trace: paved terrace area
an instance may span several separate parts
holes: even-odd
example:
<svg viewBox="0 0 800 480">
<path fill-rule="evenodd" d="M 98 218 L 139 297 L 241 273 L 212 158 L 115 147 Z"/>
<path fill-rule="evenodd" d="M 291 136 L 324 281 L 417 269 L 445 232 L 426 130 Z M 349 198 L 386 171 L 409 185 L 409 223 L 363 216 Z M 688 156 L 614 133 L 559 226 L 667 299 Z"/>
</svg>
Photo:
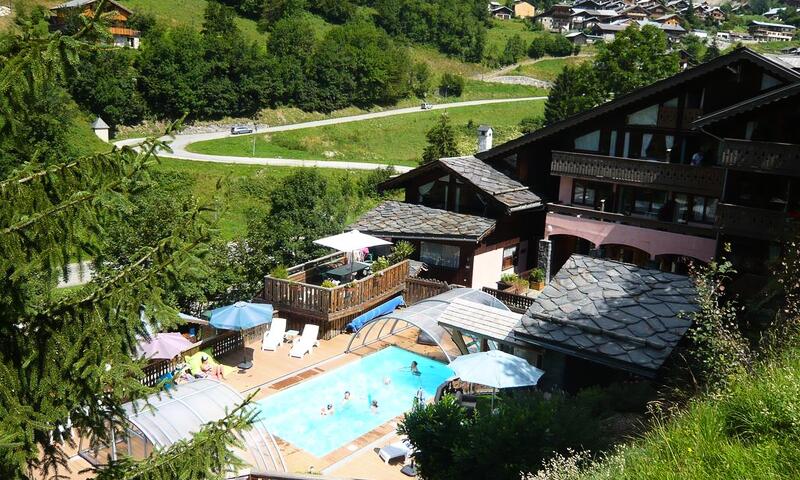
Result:
<svg viewBox="0 0 800 480">
<path fill-rule="evenodd" d="M 351 338 L 350 334 L 341 334 L 330 340 L 321 340 L 310 355 L 305 356 L 301 359 L 289 357 L 290 343 L 284 343 L 276 352 L 262 351 L 258 341 L 246 344 L 248 358 L 252 358 L 254 366 L 246 371 L 238 370 L 226 376 L 225 382 L 244 395 L 257 391 L 255 401 L 289 388 L 298 383 L 354 361 L 390 345 L 394 345 L 445 362 L 444 356 L 437 347 L 416 344 L 417 328 L 410 328 L 393 336 L 346 354 L 344 352 Z M 377 456 L 376 449 L 397 441 L 396 427 L 402 416 L 396 418 L 322 458 L 316 457 L 276 437 L 290 473 L 308 473 L 312 466 L 315 473 L 345 478 L 364 479 L 409 479 L 399 472 L 403 462 L 387 465 Z M 90 466 L 72 450 L 72 458 L 68 465 L 72 470 L 71 479 L 81 480 L 91 477 L 77 472 Z M 222 364 L 234 367 L 242 361 L 242 353 L 240 349 L 217 359 Z"/>
</svg>

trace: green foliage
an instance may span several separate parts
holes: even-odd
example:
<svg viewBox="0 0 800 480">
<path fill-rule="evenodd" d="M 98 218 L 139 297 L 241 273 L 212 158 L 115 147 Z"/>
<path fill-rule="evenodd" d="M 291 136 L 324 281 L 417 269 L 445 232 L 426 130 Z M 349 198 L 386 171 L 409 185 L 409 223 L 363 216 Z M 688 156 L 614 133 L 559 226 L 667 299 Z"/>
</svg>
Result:
<svg viewBox="0 0 800 480">
<path fill-rule="evenodd" d="M 532 270 L 529 274 L 529 278 L 531 282 L 543 282 L 545 279 L 545 273 L 543 269 L 537 267 Z"/>
<path fill-rule="evenodd" d="M 417 62 L 413 64 L 411 72 L 411 84 L 410 88 L 412 93 L 418 98 L 423 99 L 426 97 L 432 86 L 432 72 L 428 64 L 424 62 Z"/>
<path fill-rule="evenodd" d="M 669 53 L 666 35 L 659 29 L 650 25 L 646 25 L 640 29 L 635 26 L 628 27 L 623 31 L 618 33 L 614 41 L 606 44 L 601 44 L 594 65 L 598 78 L 603 82 L 604 90 L 615 96 L 623 94 L 679 72 L 679 60 L 676 52 Z"/>
<path fill-rule="evenodd" d="M 411 257 L 415 250 L 414 246 L 410 242 L 403 240 L 401 240 L 396 242 L 392 249 L 389 259 L 391 264 L 395 264 L 407 259 Z"/>
<path fill-rule="evenodd" d="M 465 61 L 478 62 L 482 59 L 486 40 L 486 24 L 488 16 L 485 2 L 474 0 L 461 1 L 457 0 L 376 0 L 374 6 L 376 12 L 375 22 L 391 35 L 397 37 L 404 37 L 414 42 L 434 45 L 442 52 Z"/>
<path fill-rule="evenodd" d="M 381 256 L 374 260 L 371 266 L 371 271 L 374 273 L 387 269 L 392 263 L 385 256 Z"/>
<path fill-rule="evenodd" d="M 800 27 L 800 13 L 796 6 L 787 6 L 784 10 L 779 13 L 779 17 L 783 23 Z"/>
<path fill-rule="evenodd" d="M 288 274 L 288 268 L 283 265 L 278 265 L 271 269 L 269 275 L 274 278 L 281 279 L 287 279 L 289 275 Z"/>
<path fill-rule="evenodd" d="M 333 281 L 329 279 L 326 279 L 321 282 L 320 286 L 324 288 L 334 288 L 337 286 Z"/>
<path fill-rule="evenodd" d="M 605 95 L 602 89 L 601 81 L 595 68 L 590 64 L 585 63 L 576 67 L 566 66 L 556 79 L 552 87 L 546 103 L 544 116 L 546 125 L 549 125 L 602 103 L 605 99 Z"/>
<path fill-rule="evenodd" d="M 681 37 L 681 47 L 691 56 L 693 64 L 698 64 L 703 60 L 706 48 L 703 41 L 695 35 L 691 34 Z"/>
<path fill-rule="evenodd" d="M 458 152 L 456 144 L 456 138 L 454 129 L 450 124 L 449 118 L 446 113 L 442 113 L 439 118 L 439 123 L 426 133 L 426 137 L 428 144 L 423 151 L 422 164 L 433 162 L 441 158 L 457 156 Z"/>
<path fill-rule="evenodd" d="M 517 274 L 515 273 L 503 273 L 501 276 L 501 282 L 512 284 L 519 278 Z"/>
<path fill-rule="evenodd" d="M 547 44 L 547 53 L 552 56 L 557 57 L 562 57 L 571 55 L 573 52 L 573 45 L 567 38 L 562 35 L 552 35 Z"/>
<path fill-rule="evenodd" d="M 449 96 L 460 97 L 463 92 L 465 84 L 465 80 L 463 76 L 451 73 L 444 73 L 441 78 L 439 86 L 440 94 L 446 97 Z"/>
<path fill-rule="evenodd" d="M 532 40 L 528 50 L 528 56 L 531 58 L 537 59 L 542 57 L 547 54 L 549 42 L 549 36 L 543 35 L 538 37 L 537 37 Z"/>
<path fill-rule="evenodd" d="M 259 28 L 265 31 L 271 31 L 272 28 L 278 21 L 298 15 L 306 8 L 307 4 L 306 0 L 272 0 L 263 2 L 261 17 L 259 20 Z"/>
<path fill-rule="evenodd" d="M 332 23 L 344 23 L 352 19 L 356 13 L 356 6 L 349 0 L 317 0 L 309 4 L 309 10 L 319 15 Z"/>
<path fill-rule="evenodd" d="M 501 58 L 501 63 L 504 65 L 510 65 L 515 63 L 526 54 L 526 50 L 525 45 L 521 37 L 517 34 L 516 34 L 509 38 L 504 48 Z"/>
<path fill-rule="evenodd" d="M 541 128 L 545 125 L 544 117 L 540 116 L 534 117 L 528 117 L 524 118 L 520 121 L 518 125 L 520 129 L 521 133 L 525 134 L 530 133 L 537 130 Z"/>
<path fill-rule="evenodd" d="M 702 60 L 703 62 L 707 62 L 721 55 L 721 53 L 718 46 L 716 41 L 713 41 L 709 47 L 707 48 Z"/>
</svg>

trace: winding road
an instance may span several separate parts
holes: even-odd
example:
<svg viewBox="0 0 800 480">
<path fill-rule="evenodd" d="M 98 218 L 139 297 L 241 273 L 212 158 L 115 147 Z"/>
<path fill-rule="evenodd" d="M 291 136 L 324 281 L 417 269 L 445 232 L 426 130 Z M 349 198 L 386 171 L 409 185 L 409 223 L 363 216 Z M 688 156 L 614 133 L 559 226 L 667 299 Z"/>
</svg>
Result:
<svg viewBox="0 0 800 480">
<path fill-rule="evenodd" d="M 200 154 L 187 151 L 187 146 L 196 142 L 224 138 L 230 136 L 229 130 L 219 132 L 195 134 L 180 134 L 171 139 L 170 145 L 172 152 L 161 151 L 158 156 L 202 162 L 298 167 L 313 167 L 357 170 L 369 170 L 388 167 L 386 164 L 322 160 L 307 160 L 280 158 L 248 157 Z M 259 127 L 257 134 L 279 132 L 339 124 L 406 114 L 422 113 L 430 110 L 421 110 L 419 106 L 343 117 L 285 125 L 269 127 Z M 502 103 L 507 103 L 543 100 L 547 97 L 525 97 L 521 98 L 478 100 L 434 105 L 431 110 L 437 110 Z M 134 138 L 113 142 L 118 146 L 139 144 L 144 138 Z M 395 170 L 401 173 L 410 170 L 414 167 L 402 166 L 394 166 Z M 162 140 L 170 140 L 168 136 Z"/>
</svg>

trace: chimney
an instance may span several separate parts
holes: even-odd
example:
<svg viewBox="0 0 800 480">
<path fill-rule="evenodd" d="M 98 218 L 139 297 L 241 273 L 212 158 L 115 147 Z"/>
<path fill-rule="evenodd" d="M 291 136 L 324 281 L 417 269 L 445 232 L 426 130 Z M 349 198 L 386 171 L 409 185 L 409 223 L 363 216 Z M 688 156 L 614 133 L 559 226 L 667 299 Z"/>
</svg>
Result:
<svg viewBox="0 0 800 480">
<path fill-rule="evenodd" d="M 492 143 L 493 131 L 491 127 L 486 125 L 480 125 L 478 128 L 478 153 L 483 152 L 492 148 Z"/>
</svg>

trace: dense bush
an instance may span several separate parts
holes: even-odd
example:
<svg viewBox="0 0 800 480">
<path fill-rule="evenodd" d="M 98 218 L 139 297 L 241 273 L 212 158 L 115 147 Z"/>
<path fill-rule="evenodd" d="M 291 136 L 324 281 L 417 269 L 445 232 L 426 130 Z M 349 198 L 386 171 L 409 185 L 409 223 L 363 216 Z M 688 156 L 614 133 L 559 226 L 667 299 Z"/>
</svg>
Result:
<svg viewBox="0 0 800 480">
<path fill-rule="evenodd" d="M 441 78 L 439 86 L 440 94 L 444 96 L 452 96 L 459 97 L 462 95 L 465 84 L 465 79 L 461 75 L 448 73 L 444 73 Z"/>
<path fill-rule="evenodd" d="M 562 35 L 545 34 L 537 37 L 533 39 L 528 49 L 528 56 L 532 58 L 542 58 L 545 54 L 556 57 L 570 56 L 573 52 L 573 45 L 567 38 Z"/>
</svg>

